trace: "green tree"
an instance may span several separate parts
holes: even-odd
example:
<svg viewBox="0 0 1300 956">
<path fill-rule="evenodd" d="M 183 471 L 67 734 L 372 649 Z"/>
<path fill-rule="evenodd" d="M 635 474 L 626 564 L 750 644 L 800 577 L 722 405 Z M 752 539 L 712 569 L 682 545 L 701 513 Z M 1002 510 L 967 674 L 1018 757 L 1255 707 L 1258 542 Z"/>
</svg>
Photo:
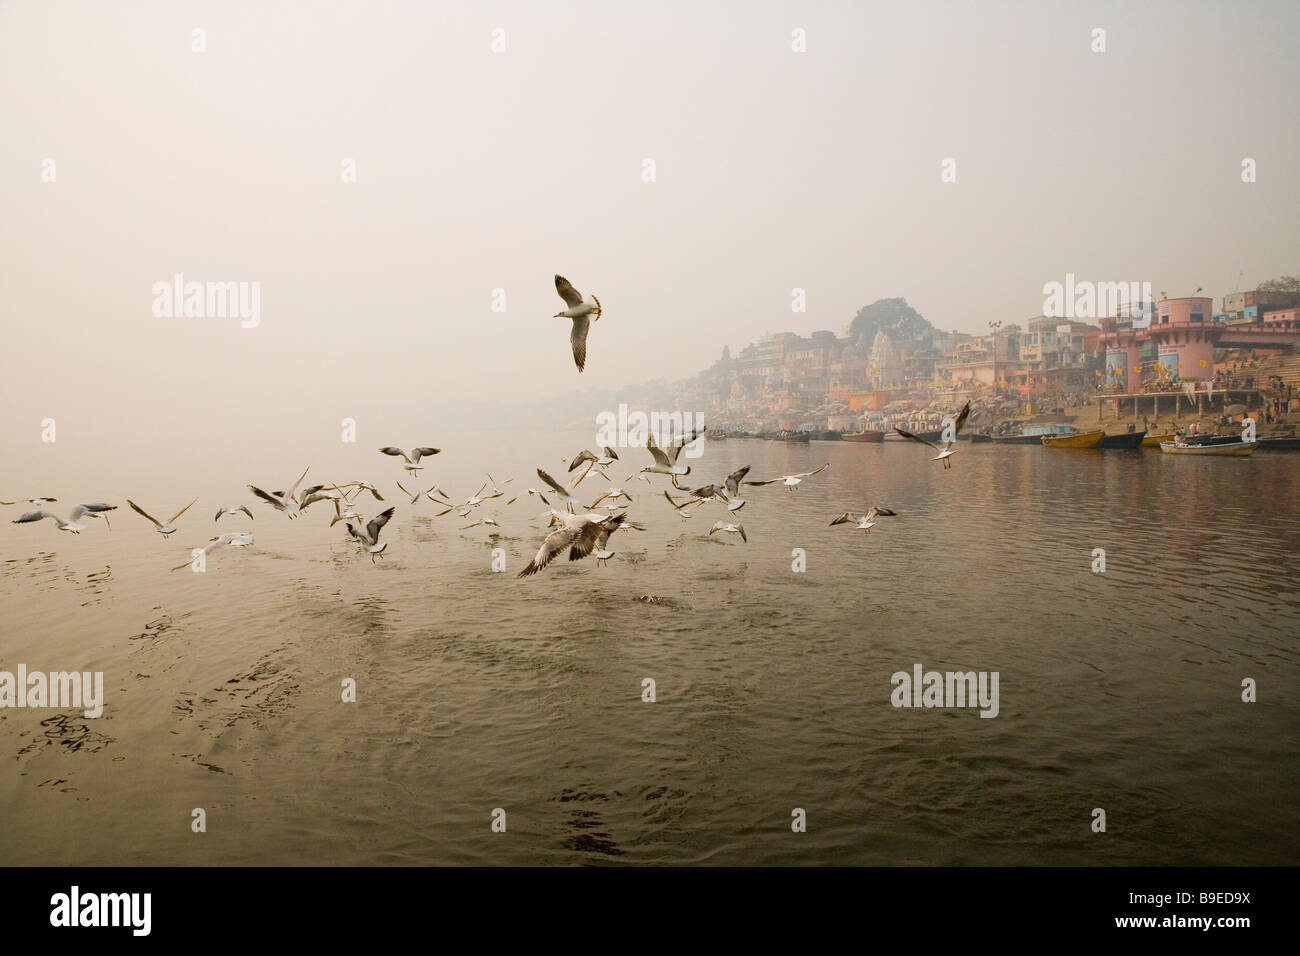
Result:
<svg viewBox="0 0 1300 956">
<path fill-rule="evenodd" d="M 934 329 L 931 323 L 909 306 L 904 298 L 890 298 L 879 300 L 860 309 L 850 325 L 849 336 L 870 346 L 878 330 L 885 330 L 894 341 L 913 341 L 929 335 Z"/>
<path fill-rule="evenodd" d="M 1256 291 L 1263 292 L 1300 292 L 1300 277 L 1285 275 L 1278 278 L 1264 281 L 1258 284 Z"/>
</svg>

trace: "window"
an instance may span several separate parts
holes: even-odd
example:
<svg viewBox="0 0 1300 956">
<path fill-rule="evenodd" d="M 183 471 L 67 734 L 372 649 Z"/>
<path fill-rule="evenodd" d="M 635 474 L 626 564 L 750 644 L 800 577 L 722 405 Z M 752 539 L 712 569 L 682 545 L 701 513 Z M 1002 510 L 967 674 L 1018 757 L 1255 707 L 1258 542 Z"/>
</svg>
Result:
<svg viewBox="0 0 1300 956">
<path fill-rule="evenodd" d="M 1190 318 L 1190 322 L 1204 322 L 1204 314 L 1197 312 L 1192 312 Z"/>
</svg>

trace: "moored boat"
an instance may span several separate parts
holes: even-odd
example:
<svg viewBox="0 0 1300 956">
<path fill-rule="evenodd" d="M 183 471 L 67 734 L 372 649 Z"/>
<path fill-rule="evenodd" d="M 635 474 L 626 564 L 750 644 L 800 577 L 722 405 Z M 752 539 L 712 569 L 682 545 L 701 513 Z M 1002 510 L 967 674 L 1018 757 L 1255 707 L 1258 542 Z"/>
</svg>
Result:
<svg viewBox="0 0 1300 956">
<path fill-rule="evenodd" d="M 858 433 L 845 433 L 841 436 L 843 441 L 852 442 L 866 442 L 879 443 L 884 441 L 885 435 L 884 431 L 870 430 L 866 430 Z"/>
<path fill-rule="evenodd" d="M 1173 440 L 1177 436 L 1172 432 L 1159 434 L 1146 434 L 1141 443 L 1142 447 L 1158 447 L 1161 442 Z"/>
<path fill-rule="evenodd" d="M 1267 438 L 1258 440 L 1258 450 L 1277 451 L 1300 451 L 1300 438 L 1293 436 L 1285 436 L 1281 437 Z"/>
<path fill-rule="evenodd" d="M 1041 443 L 1044 447 L 1073 449 L 1093 449 L 1098 447 L 1105 435 L 1104 430 L 1087 431 L 1074 434 L 1058 435 L 1042 435 L 1040 439 Z"/>
<path fill-rule="evenodd" d="M 1247 442 L 1238 440 L 1234 442 L 1211 444 L 1190 444 L 1175 442 L 1161 442 L 1160 447 L 1162 452 L 1170 454 L 1178 454 L 1208 456 L 1241 457 L 1251 455 L 1258 445 L 1258 441 Z"/>
<path fill-rule="evenodd" d="M 1104 450 L 1133 450 L 1141 448 L 1144 442 L 1146 431 L 1133 432 L 1104 435 L 1098 447 Z"/>
</svg>

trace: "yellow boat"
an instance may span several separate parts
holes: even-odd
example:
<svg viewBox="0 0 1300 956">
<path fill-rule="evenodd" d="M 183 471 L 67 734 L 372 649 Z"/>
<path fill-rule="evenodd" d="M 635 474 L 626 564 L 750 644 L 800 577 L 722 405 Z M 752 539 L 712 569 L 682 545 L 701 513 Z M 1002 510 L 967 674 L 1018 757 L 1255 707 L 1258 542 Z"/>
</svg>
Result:
<svg viewBox="0 0 1300 956">
<path fill-rule="evenodd" d="M 1162 441 L 1173 441 L 1176 434 L 1171 432 L 1166 434 L 1149 434 L 1145 436 L 1142 442 L 1142 447 L 1158 447 Z"/>
<path fill-rule="evenodd" d="M 1104 429 L 1065 435 L 1042 435 L 1042 444 L 1046 447 L 1076 449 L 1086 449 L 1097 448 L 1105 434 Z"/>
</svg>

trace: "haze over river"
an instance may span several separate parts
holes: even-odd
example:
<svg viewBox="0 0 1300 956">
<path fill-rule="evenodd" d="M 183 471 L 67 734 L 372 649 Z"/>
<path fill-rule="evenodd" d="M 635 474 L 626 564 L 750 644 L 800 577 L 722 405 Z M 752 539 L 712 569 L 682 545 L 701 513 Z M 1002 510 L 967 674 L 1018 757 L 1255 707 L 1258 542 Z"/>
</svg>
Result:
<svg viewBox="0 0 1300 956">
<path fill-rule="evenodd" d="M 724 509 L 714 501 L 684 522 L 661 497 L 668 480 L 623 481 L 650 456 L 627 448 L 609 475 L 636 497 L 629 516 L 649 529 L 616 533 L 608 566 L 558 560 L 532 579 L 516 578 L 543 535 L 535 497 L 504 504 L 593 441 L 592 429 L 562 434 L 442 432 L 368 437 L 354 446 L 303 439 L 157 459 L 56 445 L 11 464 L 0 496 L 57 495 L 57 514 L 86 499 L 116 503 L 111 532 L 98 521 L 76 537 L 47 522 L 0 525 L 0 669 L 103 671 L 105 715 L 90 720 L 71 710 L 0 710 L 1 864 L 574 864 L 599 862 L 758 864 L 1296 864 L 1300 859 L 1296 814 L 1299 776 L 1300 456 L 1262 453 L 1243 460 L 960 444 L 950 472 L 913 444 L 706 442 L 688 481 L 700 485 L 750 463 L 752 479 L 831 466 L 790 493 L 779 485 L 748 488 L 740 520 L 750 537 L 705 534 Z M 383 533 L 388 553 L 373 564 L 318 504 L 294 522 L 254 499 L 243 487 L 286 488 L 309 463 L 308 483 L 366 478 L 398 512 Z M 492 573 L 490 530 L 397 493 L 402 463 L 374 449 L 429 441 L 444 449 L 413 484 L 466 499 L 490 472 L 508 493 L 479 510 L 500 520 L 507 573 Z M 891 674 L 924 669 L 999 672 L 1000 710 L 894 708 Z M 214 554 L 205 573 L 168 572 L 216 533 L 253 530 L 255 545 Z M 899 512 L 867 533 L 828 523 L 836 514 L 880 504 Z M 166 541 L 125 505 L 128 496 L 160 518 L 200 495 Z M 257 516 L 211 519 L 218 506 L 242 502 Z M 586 503 L 607 485 L 593 474 L 578 489 Z M 807 811 L 807 833 L 791 832 L 792 809 Z M 343 679 L 356 679 L 357 703 L 340 701 Z M 1242 703 L 1243 679 L 1257 681 L 1258 703 Z M 206 810 L 207 833 L 191 832 L 192 809 Z M 1093 548 L 1106 549 L 1106 573 L 1092 573 Z M 506 810 L 507 832 L 491 832 L 493 809 Z M 1106 809 L 1106 833 L 1090 830 L 1096 807 Z M 791 572 L 794 548 L 806 551 L 806 572 Z M 643 678 L 655 680 L 656 702 L 642 702 Z"/>
</svg>

